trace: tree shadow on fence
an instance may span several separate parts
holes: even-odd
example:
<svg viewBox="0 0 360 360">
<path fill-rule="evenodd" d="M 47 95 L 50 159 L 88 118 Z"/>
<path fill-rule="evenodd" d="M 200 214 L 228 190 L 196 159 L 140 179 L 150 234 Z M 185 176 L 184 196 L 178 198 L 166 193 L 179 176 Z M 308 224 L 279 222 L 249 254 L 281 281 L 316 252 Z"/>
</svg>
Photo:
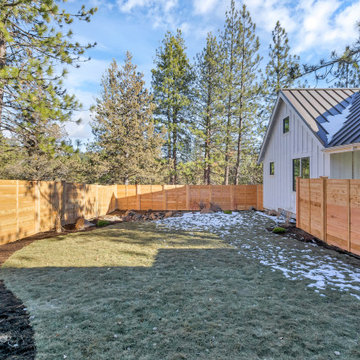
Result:
<svg viewBox="0 0 360 360">
<path fill-rule="evenodd" d="M 68 183 L 62 182 L 34 181 L 0 180 L 0 245 L 42 232 L 58 229 L 65 225 L 74 223 L 78 217 L 91 218 L 106 214 L 116 209 L 116 185 L 110 185 L 106 186 Z"/>
</svg>

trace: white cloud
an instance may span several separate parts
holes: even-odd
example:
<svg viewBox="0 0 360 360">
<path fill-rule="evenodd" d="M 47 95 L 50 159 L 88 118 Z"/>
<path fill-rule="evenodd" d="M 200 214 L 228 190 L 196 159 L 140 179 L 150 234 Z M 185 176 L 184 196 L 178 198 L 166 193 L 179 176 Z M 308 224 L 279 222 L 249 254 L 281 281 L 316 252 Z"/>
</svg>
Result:
<svg viewBox="0 0 360 360">
<path fill-rule="evenodd" d="M 91 85 L 95 87 L 99 85 L 102 76 L 106 69 L 109 65 L 111 60 L 102 60 L 93 58 L 87 61 L 80 63 L 80 68 L 69 67 L 68 70 L 69 72 L 65 80 L 65 85 L 69 88 L 79 88 L 85 85 Z"/>
<path fill-rule="evenodd" d="M 191 28 L 191 25 L 187 22 L 182 23 L 179 27 L 179 28 L 182 32 L 182 33 L 186 35 L 187 34 L 190 32 Z"/>
<path fill-rule="evenodd" d="M 282 26 L 289 32 L 293 31 L 297 26 L 296 16 L 292 17 L 291 10 L 288 5 L 287 1 L 281 0 L 251 0 L 246 3 L 247 6 L 255 23 L 257 24 L 257 27 L 270 33 L 274 28 L 277 21 L 279 20 Z"/>
<path fill-rule="evenodd" d="M 218 0 L 194 0 L 193 4 L 195 13 L 198 14 L 204 14 L 208 13 L 213 10 L 218 3 Z"/>
<path fill-rule="evenodd" d="M 164 27 L 173 30 L 177 28 L 179 23 L 178 17 L 175 15 L 175 11 L 178 5 L 178 0 L 118 0 L 117 3 L 119 10 L 124 13 L 135 14 L 135 11 L 142 11 L 145 15 L 152 23 L 153 28 Z"/>
<path fill-rule="evenodd" d="M 152 1 L 150 0 L 118 0 L 118 4 L 120 11 L 125 12 L 131 12 L 134 8 L 139 7 L 150 6 Z"/>
<path fill-rule="evenodd" d="M 71 140 L 80 139 L 82 142 L 90 140 L 92 137 L 92 135 L 90 123 L 91 119 L 89 110 L 85 111 L 83 111 L 78 113 L 73 116 L 73 121 L 71 122 L 66 123 L 65 128 L 66 131 Z M 79 119 L 81 119 L 80 125 L 79 123 L 78 125 L 75 121 Z"/>
<path fill-rule="evenodd" d="M 337 0 L 299 0 L 295 1 L 283 0 L 248 0 L 246 3 L 250 11 L 252 17 L 257 26 L 261 38 L 269 37 L 278 19 L 288 33 L 292 47 L 294 52 L 299 54 L 311 51 L 313 55 L 328 54 L 333 50 L 342 50 L 346 44 L 353 42 L 357 38 L 358 33 L 355 29 L 356 22 L 360 20 L 360 0 L 354 2 Z"/>
</svg>

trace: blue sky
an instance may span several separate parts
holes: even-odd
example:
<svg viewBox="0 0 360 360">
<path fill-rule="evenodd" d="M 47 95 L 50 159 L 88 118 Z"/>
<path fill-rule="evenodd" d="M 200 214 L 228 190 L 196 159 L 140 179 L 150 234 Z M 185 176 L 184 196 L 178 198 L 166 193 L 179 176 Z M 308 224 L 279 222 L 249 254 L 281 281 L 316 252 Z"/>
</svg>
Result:
<svg viewBox="0 0 360 360">
<path fill-rule="evenodd" d="M 204 46 L 207 32 L 211 31 L 215 33 L 223 27 L 225 11 L 229 4 L 227 0 L 124 0 L 110 1 L 90 0 L 85 2 L 80 0 L 72 0 L 67 3 L 66 7 L 73 12 L 83 4 L 98 7 L 98 11 L 93 17 L 91 23 L 77 22 L 71 25 L 75 39 L 82 43 L 97 42 L 97 46 L 88 52 L 91 60 L 85 63 L 78 69 L 71 68 L 64 85 L 75 94 L 84 106 L 84 110 L 76 114 L 76 118 L 82 118 L 82 125 L 70 124 L 65 127 L 71 139 L 80 139 L 84 144 L 91 138 L 90 115 L 88 109 L 95 101 L 100 89 L 100 79 L 105 70 L 114 58 L 121 64 L 128 49 L 133 55 L 133 61 L 144 74 L 147 85 L 150 87 L 152 66 L 156 50 L 160 45 L 166 31 L 175 31 L 178 27 L 183 31 L 188 55 L 191 60 Z M 360 0 L 249 0 L 245 2 L 257 27 L 257 32 L 262 46 L 261 50 L 265 64 L 267 60 L 267 51 L 271 38 L 271 32 L 278 19 L 288 33 L 290 43 L 293 52 L 300 56 L 303 62 L 314 63 L 321 58 L 327 58 L 332 49 L 340 51 L 346 45 L 354 42 L 359 36 L 355 23 L 360 20 Z"/>
</svg>

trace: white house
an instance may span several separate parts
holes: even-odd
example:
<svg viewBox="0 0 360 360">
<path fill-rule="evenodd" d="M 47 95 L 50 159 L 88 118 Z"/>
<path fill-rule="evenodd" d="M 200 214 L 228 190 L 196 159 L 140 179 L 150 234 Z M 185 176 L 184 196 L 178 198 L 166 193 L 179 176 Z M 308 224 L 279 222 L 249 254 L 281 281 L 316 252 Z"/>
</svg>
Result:
<svg viewBox="0 0 360 360">
<path fill-rule="evenodd" d="M 298 175 L 304 178 L 316 178 L 322 176 L 337 179 L 360 179 L 360 89 L 283 89 L 279 93 L 263 142 L 258 162 L 263 162 L 264 209 L 283 210 L 296 214 L 296 203 L 295 180 Z"/>
</svg>

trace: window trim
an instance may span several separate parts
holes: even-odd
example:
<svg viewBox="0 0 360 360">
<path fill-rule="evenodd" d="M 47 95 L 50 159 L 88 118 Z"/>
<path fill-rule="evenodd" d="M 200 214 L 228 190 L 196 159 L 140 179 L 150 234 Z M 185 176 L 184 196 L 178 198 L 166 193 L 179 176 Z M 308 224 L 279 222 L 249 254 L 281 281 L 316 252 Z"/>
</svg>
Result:
<svg viewBox="0 0 360 360">
<path fill-rule="evenodd" d="M 303 160 L 308 159 L 309 167 L 309 177 L 305 177 L 308 178 L 312 177 L 311 176 L 310 171 L 311 168 L 310 163 L 310 156 L 303 156 L 305 157 L 293 158 L 292 161 L 292 187 L 294 192 L 296 192 L 296 178 L 298 177 L 305 178 L 303 172 L 302 166 L 303 162 Z M 299 175 L 297 176 L 295 176 L 295 171 L 294 173 L 295 167 L 294 165 L 296 160 L 300 161 L 299 162 Z"/>
<path fill-rule="evenodd" d="M 284 118 L 283 119 L 283 134 L 289 133 L 290 131 L 290 117 L 288 116 Z M 287 131 L 285 128 L 285 122 L 287 122 Z"/>
<path fill-rule="evenodd" d="M 274 176 L 275 174 L 275 163 L 276 162 L 272 161 L 270 162 L 269 163 L 269 175 Z"/>
</svg>

